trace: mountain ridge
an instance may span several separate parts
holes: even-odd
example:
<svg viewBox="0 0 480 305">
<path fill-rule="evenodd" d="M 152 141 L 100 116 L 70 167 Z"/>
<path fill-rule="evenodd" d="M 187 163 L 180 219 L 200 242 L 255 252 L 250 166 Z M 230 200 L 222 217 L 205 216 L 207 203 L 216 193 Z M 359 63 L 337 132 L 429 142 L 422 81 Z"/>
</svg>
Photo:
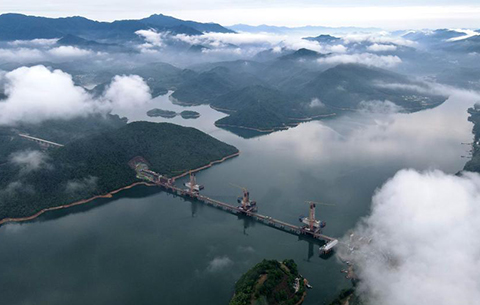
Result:
<svg viewBox="0 0 480 305">
<path fill-rule="evenodd" d="M 215 23 L 203 23 L 192 21 L 179 19 L 169 16 L 159 14 L 136 20 L 116 20 L 112 22 L 104 22 L 92 20 L 81 16 L 77 16 L 54 18 L 36 16 L 13 13 L 0 14 L 0 41 L 26 40 L 37 39 L 48 39 L 59 38 L 69 35 L 79 36 L 88 40 L 130 40 L 138 38 L 135 31 L 152 29 L 161 32 L 167 31 L 176 34 L 184 34 L 192 36 L 200 35 L 206 32 L 233 33 L 235 32 Z"/>
</svg>

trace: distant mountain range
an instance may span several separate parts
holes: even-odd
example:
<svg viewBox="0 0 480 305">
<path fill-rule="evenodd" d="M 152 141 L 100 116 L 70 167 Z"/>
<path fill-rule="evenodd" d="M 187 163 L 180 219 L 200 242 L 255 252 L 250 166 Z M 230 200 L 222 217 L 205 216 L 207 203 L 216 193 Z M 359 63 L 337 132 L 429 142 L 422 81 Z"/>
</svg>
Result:
<svg viewBox="0 0 480 305">
<path fill-rule="evenodd" d="M 307 37 L 303 38 L 303 39 L 311 41 L 315 41 L 321 43 L 328 43 L 326 44 L 335 43 L 341 41 L 341 38 L 336 37 L 329 35 L 321 34 L 323 35 L 321 35 L 314 37 Z"/>
<path fill-rule="evenodd" d="M 447 29 L 438 29 L 433 31 L 410 31 L 402 35 L 403 38 L 414 41 L 420 41 L 424 43 L 434 43 L 447 41 L 450 39 L 458 38 L 467 35 L 464 33 L 453 30 Z"/>
<path fill-rule="evenodd" d="M 466 53 L 480 52 L 480 30 L 475 31 L 470 31 L 471 34 L 467 34 L 468 32 L 458 30 L 444 29 L 438 29 L 436 30 L 410 31 L 403 33 L 402 37 L 406 39 L 414 41 L 422 45 L 424 45 L 436 50 L 442 50 Z M 476 35 L 472 33 L 478 33 Z"/>
<path fill-rule="evenodd" d="M 310 59 L 317 59 L 322 57 L 326 57 L 326 55 L 324 54 L 319 53 L 315 51 L 304 48 L 302 48 L 292 53 L 279 57 L 279 59 L 284 60 L 291 60 Z"/>
<path fill-rule="evenodd" d="M 243 24 L 235 24 L 237 25 L 228 26 L 229 29 L 239 32 L 260 33 L 262 32 L 280 34 L 299 34 L 303 35 L 306 34 L 331 33 L 333 34 L 338 33 L 365 32 L 378 32 L 383 30 L 379 28 L 342 27 L 336 27 L 314 26 L 290 27 L 280 26 L 276 26 L 264 25 L 254 26 Z"/>
<path fill-rule="evenodd" d="M 0 41 L 26 40 L 39 39 L 47 39 L 60 38 L 69 35 L 80 36 L 84 39 L 89 40 L 96 40 L 113 42 L 118 41 L 137 39 L 136 31 L 143 30 L 153 29 L 159 32 L 169 32 L 175 34 L 200 35 L 205 32 L 233 33 L 233 31 L 215 23 L 202 23 L 191 21 L 187 21 L 160 14 L 151 16 L 140 20 L 120 20 L 112 22 L 100 22 L 77 16 L 73 17 L 59 18 L 51 18 L 31 16 L 10 13 L 0 15 Z"/>
<path fill-rule="evenodd" d="M 243 60 L 205 64 L 194 67 L 195 72 L 175 71 L 178 75 L 183 74 L 184 81 L 178 82 L 172 97 L 177 103 L 194 105 L 209 104 L 215 109 L 230 115 L 215 122 L 217 126 L 228 128 L 232 127 L 268 131 L 287 128 L 312 119 L 339 115 L 346 112 L 359 111 L 368 106 L 370 101 L 375 107 L 387 100 L 406 112 L 413 112 L 440 105 L 447 98 L 436 94 L 419 93 L 423 87 L 427 91 L 423 83 L 412 80 L 405 76 L 385 70 L 356 64 L 345 64 L 336 66 L 324 71 L 310 68 L 315 65 L 317 59 L 323 55 L 308 49 L 301 49 L 274 60 L 266 62 L 247 61 Z M 379 101 L 376 105 L 373 101 Z"/>
</svg>

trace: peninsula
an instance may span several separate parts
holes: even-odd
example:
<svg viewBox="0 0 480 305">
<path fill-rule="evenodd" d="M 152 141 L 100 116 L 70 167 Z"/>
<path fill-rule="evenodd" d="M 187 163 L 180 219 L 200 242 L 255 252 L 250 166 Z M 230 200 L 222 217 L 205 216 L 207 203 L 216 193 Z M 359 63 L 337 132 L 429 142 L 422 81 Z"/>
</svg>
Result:
<svg viewBox="0 0 480 305">
<path fill-rule="evenodd" d="M 235 294 L 228 305 L 254 305 L 258 304 L 283 305 L 297 305 L 302 304 L 306 294 L 307 281 L 299 274 L 296 263 L 292 260 L 285 260 L 281 262 L 274 260 L 263 260 L 248 271 L 239 279 L 235 286 Z"/>
<path fill-rule="evenodd" d="M 188 171 L 204 167 L 227 159 L 226 157 L 238 154 L 238 150 L 234 147 L 218 140 L 198 130 L 167 123 L 133 122 L 121 128 L 94 136 L 77 140 L 62 147 L 44 152 L 41 158 L 42 162 L 35 168 L 12 162 L 2 165 L 2 174 L 0 178 L 0 189 L 9 190 L 0 193 L 0 220 L 29 217 L 46 209 L 78 202 L 90 198 L 107 195 L 116 190 L 138 183 L 128 163 L 133 157 L 142 156 L 147 160 L 152 169 L 166 176 L 173 177 Z"/>
</svg>

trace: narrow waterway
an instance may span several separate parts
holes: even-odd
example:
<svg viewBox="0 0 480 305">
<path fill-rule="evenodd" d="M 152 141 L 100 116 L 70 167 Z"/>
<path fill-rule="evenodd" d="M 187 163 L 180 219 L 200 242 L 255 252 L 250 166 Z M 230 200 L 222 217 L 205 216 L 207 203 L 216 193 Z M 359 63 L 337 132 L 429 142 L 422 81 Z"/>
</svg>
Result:
<svg viewBox="0 0 480 305">
<path fill-rule="evenodd" d="M 33 222 L 0 226 L 0 288 L 2 304 L 186 304 L 225 305 L 232 295 L 235 282 L 242 274 L 260 260 L 292 258 L 298 263 L 299 269 L 315 288 L 309 292 L 305 304 L 325 304 L 348 282 L 340 272 L 341 266 L 334 257 L 327 260 L 319 259 L 317 247 L 305 240 L 197 203 L 188 202 L 153 188 L 142 186 L 125 191 L 111 199 L 101 199 L 80 207 L 50 213 Z M 135 120 L 165 121 L 197 128 L 240 149 L 240 156 L 199 173 L 196 179 L 205 186 L 204 195 L 234 204 L 241 191 L 230 184 L 247 187 L 259 206 L 259 213 L 297 224 L 300 215 L 308 213 L 307 199 L 335 205 L 318 207 L 317 216 L 328 223 L 324 231 L 329 236 L 342 236 L 369 212 L 371 198 L 375 190 L 402 168 L 414 168 L 420 170 L 438 169 L 451 173 L 461 170 L 466 160 L 468 147 L 460 143 L 472 141 L 471 124 L 467 120 L 466 109 L 475 102 L 464 95 L 456 95 L 438 108 L 411 114 L 354 114 L 330 120 L 305 123 L 291 129 L 263 136 L 246 139 L 214 126 L 214 121 L 226 115 L 205 106 L 183 107 L 172 104 L 165 95 L 157 98 L 143 108 L 117 113 Z M 153 108 L 180 111 L 188 109 L 202 113 L 200 118 L 187 120 L 177 117 L 173 119 L 149 118 L 145 112 Z"/>
</svg>

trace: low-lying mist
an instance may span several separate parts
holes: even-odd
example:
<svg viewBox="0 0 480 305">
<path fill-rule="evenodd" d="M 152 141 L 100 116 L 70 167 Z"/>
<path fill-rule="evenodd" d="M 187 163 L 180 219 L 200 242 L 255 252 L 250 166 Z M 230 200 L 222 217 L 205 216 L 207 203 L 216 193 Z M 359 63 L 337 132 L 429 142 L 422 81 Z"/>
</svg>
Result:
<svg viewBox="0 0 480 305">
<path fill-rule="evenodd" d="M 363 219 L 351 234 L 344 237 L 345 246 L 340 253 L 341 258 L 354 264 L 359 281 L 357 292 L 369 305 L 386 304 L 394 305 L 415 304 L 477 304 L 480 297 L 480 243 L 478 237 L 480 226 L 480 175 L 473 173 L 466 173 L 456 176 L 437 171 L 418 172 L 414 170 L 401 170 L 374 194 L 370 215 Z"/>
</svg>

